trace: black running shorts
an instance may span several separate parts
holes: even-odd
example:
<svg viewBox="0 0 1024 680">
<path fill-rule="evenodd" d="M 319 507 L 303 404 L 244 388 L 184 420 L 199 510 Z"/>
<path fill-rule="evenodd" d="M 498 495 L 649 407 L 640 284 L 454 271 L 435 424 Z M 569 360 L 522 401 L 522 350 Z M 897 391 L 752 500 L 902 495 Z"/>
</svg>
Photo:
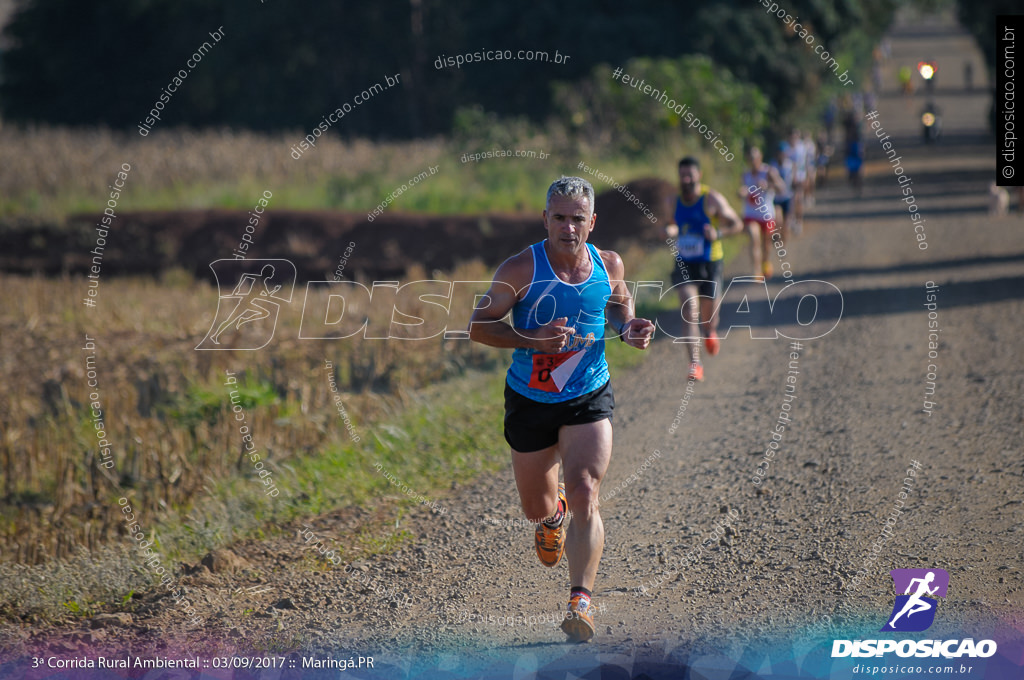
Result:
<svg viewBox="0 0 1024 680">
<path fill-rule="evenodd" d="M 585 424 L 612 418 L 614 407 L 614 395 L 609 381 L 601 387 L 591 392 L 563 402 L 551 403 L 537 402 L 518 393 L 506 383 L 505 396 L 504 437 L 513 450 L 519 452 L 535 452 L 552 446 L 558 442 L 559 431 L 562 426 Z"/>
<path fill-rule="evenodd" d="M 671 276 L 671 281 L 673 286 L 692 280 L 698 288 L 698 295 L 716 299 L 722 294 L 723 276 L 723 261 L 687 261 L 677 260 Z M 685 271 L 688 277 L 684 276 Z"/>
<path fill-rule="evenodd" d="M 791 209 L 791 203 L 792 199 L 787 198 L 787 199 L 778 200 L 774 201 L 774 205 L 778 207 L 781 212 L 783 219 L 790 213 Z"/>
</svg>

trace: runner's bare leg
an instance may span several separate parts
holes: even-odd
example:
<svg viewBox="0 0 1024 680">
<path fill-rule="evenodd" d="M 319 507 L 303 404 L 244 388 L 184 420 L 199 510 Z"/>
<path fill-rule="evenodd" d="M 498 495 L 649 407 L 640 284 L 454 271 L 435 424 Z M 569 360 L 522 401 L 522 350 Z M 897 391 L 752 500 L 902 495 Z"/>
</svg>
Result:
<svg viewBox="0 0 1024 680">
<path fill-rule="evenodd" d="M 717 300 L 705 296 L 700 298 L 700 305 L 702 324 L 705 336 L 709 336 L 712 331 L 717 333 L 718 323 L 718 311 Z M 716 287 L 715 293 L 716 297 L 720 292 Z"/>
<path fill-rule="evenodd" d="M 548 518 L 557 511 L 559 467 L 559 445 L 555 445 L 535 452 L 519 452 L 512 450 L 513 471 L 523 510 L 528 520 L 535 523 Z"/>
<path fill-rule="evenodd" d="M 681 314 L 683 321 L 683 341 L 688 347 L 691 361 L 699 361 L 700 357 L 699 351 L 701 334 L 700 326 L 701 318 L 701 307 L 704 300 L 698 297 L 699 291 L 696 284 L 686 283 L 679 288 L 679 293 L 681 305 Z"/>
<path fill-rule="evenodd" d="M 749 248 L 753 267 L 753 276 L 758 276 L 762 275 L 762 263 L 760 245 L 760 228 L 758 222 L 751 220 L 747 220 L 744 225 L 746 232 L 750 240 Z"/>
<path fill-rule="evenodd" d="M 612 447 L 612 426 L 609 418 L 593 423 L 563 426 L 559 433 L 559 446 L 562 452 L 567 500 L 572 517 L 568 527 L 566 546 L 566 555 L 569 561 L 570 585 L 584 587 L 592 591 L 604 545 L 604 529 L 598 506 L 600 485 L 610 462 Z"/>
</svg>

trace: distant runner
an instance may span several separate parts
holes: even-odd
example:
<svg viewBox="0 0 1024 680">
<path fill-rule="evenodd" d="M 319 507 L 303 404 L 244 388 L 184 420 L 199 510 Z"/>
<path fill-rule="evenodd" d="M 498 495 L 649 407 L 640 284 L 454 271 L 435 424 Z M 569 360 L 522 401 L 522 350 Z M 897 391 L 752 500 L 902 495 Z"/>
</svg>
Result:
<svg viewBox="0 0 1024 680">
<path fill-rule="evenodd" d="M 487 296 L 473 313 L 470 324 L 470 339 L 491 346 L 514 349 L 505 387 L 504 435 L 512 450 L 513 469 L 524 513 L 536 526 L 534 547 L 543 565 L 554 567 L 567 552 L 571 588 L 568 609 L 561 627 L 572 641 L 588 641 L 595 633 L 590 603 L 604 543 L 604 529 L 598 506 L 600 486 L 611 459 L 614 398 L 604 351 L 606 322 L 611 325 L 622 340 L 634 348 L 647 349 L 655 327 L 651 321 L 634 317 L 632 297 L 624 282 L 624 268 L 618 253 L 599 250 L 586 242 L 595 225 L 594 190 L 586 179 L 564 176 L 550 186 L 543 218 L 548 237 L 505 261 L 497 270 Z M 564 484 L 558 484 L 560 463 L 564 470 Z M 511 311 L 512 325 L 501 321 Z M 573 515 L 566 529 L 566 513 Z"/>
<path fill-rule="evenodd" d="M 792 227 L 795 235 L 801 235 L 804 215 L 804 208 L 809 205 L 807 190 L 808 180 L 812 175 L 815 161 L 812 150 L 809 155 L 809 146 L 798 128 L 790 131 L 788 155 L 793 163 L 794 173 L 793 189 L 794 195 L 792 203 L 793 213 Z"/>
<path fill-rule="evenodd" d="M 861 116 L 856 114 L 853 108 L 844 114 L 845 160 L 850 184 L 856 191 L 859 197 L 863 192 L 863 184 L 861 172 L 864 156 L 864 145 L 862 139 L 862 133 Z"/>
<path fill-rule="evenodd" d="M 722 294 L 724 252 L 720 238 L 742 232 L 743 224 L 726 200 L 720 193 L 702 184 L 700 165 L 696 158 L 687 156 L 679 161 L 678 169 L 680 193 L 675 202 L 673 223 L 665 227 L 665 237 L 676 240 L 676 263 L 671 276 L 673 286 L 678 287 L 682 316 L 686 330 L 685 336 L 690 352 L 689 380 L 703 380 L 704 370 L 700 358 L 700 339 L 703 334 L 705 347 L 712 356 L 718 354 L 720 342 L 717 335 L 718 315 L 718 300 Z"/>
<path fill-rule="evenodd" d="M 806 174 L 804 182 L 804 194 L 802 204 L 802 210 L 805 208 L 812 208 L 815 204 L 815 197 L 817 162 L 818 152 L 814 137 L 809 133 L 805 132 L 802 137 L 802 142 L 805 156 Z M 802 230 L 803 211 L 794 225 L 794 234 L 799 236 Z"/>
<path fill-rule="evenodd" d="M 764 163 L 761 151 L 758 146 L 751 146 L 746 153 L 748 168 L 743 174 L 739 194 L 744 201 L 743 221 L 750 239 L 750 251 L 754 271 L 752 275 L 770 278 L 773 273 L 770 249 L 770 234 L 774 226 L 774 195 L 785 191 L 785 186 L 777 171 L 772 167 Z M 794 170 L 794 197 L 798 219 L 801 181 L 798 162 Z"/>
<path fill-rule="evenodd" d="M 793 211 L 795 170 L 793 162 L 788 153 L 790 145 L 786 142 L 782 142 L 778 147 L 775 158 L 770 164 L 775 169 L 783 183 L 783 190 L 775 194 L 773 202 L 776 209 L 776 215 L 781 213 L 782 219 L 777 221 L 781 228 L 783 241 L 789 241 L 791 224 L 793 219 Z"/>
</svg>

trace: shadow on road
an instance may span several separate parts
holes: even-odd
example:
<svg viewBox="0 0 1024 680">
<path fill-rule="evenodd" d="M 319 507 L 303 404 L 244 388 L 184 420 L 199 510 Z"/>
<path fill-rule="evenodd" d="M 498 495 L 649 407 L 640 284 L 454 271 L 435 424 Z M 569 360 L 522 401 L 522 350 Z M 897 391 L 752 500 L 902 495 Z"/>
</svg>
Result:
<svg viewBox="0 0 1024 680">
<path fill-rule="evenodd" d="M 776 339 L 777 335 L 796 340 L 814 339 L 828 334 L 845 318 L 909 313 L 924 310 L 926 291 L 924 285 L 902 286 L 844 291 L 823 280 L 816 281 L 810 274 L 801 284 L 782 289 L 773 299 L 762 281 L 734 279 L 720 309 L 719 335 L 725 339 L 730 329 L 749 329 L 752 339 Z M 939 284 L 937 310 L 996 303 L 1016 299 L 1024 299 L 1024 275 Z M 681 339 L 685 336 L 680 312 L 673 311 L 659 315 L 657 321 L 661 333 L 655 337 L 661 340 Z M 975 261 L 1013 261 L 1024 259 L 1024 254 L 1003 258 L 976 258 Z M 943 263 L 928 263 L 923 269 L 936 269 Z M 893 271 L 889 268 L 863 271 Z M 834 277 L 839 272 L 827 272 Z"/>
<path fill-rule="evenodd" d="M 951 270 L 981 266 L 989 266 L 1019 262 L 1024 262 L 1024 253 L 1010 254 L 936 261 L 901 263 L 897 266 L 871 267 L 854 267 L 815 271 L 801 274 L 803 279 L 812 279 L 829 280 L 833 278 L 873 274 L 893 274 L 920 271 Z"/>
</svg>

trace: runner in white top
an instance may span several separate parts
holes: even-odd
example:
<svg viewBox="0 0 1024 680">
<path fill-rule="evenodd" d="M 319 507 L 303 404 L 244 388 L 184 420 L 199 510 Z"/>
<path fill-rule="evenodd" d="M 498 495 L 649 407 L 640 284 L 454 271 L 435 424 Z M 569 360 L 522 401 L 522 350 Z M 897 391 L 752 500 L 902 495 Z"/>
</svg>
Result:
<svg viewBox="0 0 1024 680">
<path fill-rule="evenodd" d="M 790 132 L 789 143 L 790 147 L 789 155 L 794 165 L 794 187 L 793 210 L 794 215 L 793 228 L 798 234 L 802 229 L 802 222 L 804 213 L 805 197 L 805 189 L 808 175 L 807 166 L 807 154 L 803 139 L 799 130 L 795 129 Z"/>
<path fill-rule="evenodd" d="M 805 196 L 804 203 L 807 208 L 813 207 L 815 202 L 815 194 L 817 167 L 817 155 L 816 142 L 811 134 L 808 132 L 803 134 L 802 139 L 804 148 L 806 171 L 806 176 L 804 186 Z"/>
</svg>

